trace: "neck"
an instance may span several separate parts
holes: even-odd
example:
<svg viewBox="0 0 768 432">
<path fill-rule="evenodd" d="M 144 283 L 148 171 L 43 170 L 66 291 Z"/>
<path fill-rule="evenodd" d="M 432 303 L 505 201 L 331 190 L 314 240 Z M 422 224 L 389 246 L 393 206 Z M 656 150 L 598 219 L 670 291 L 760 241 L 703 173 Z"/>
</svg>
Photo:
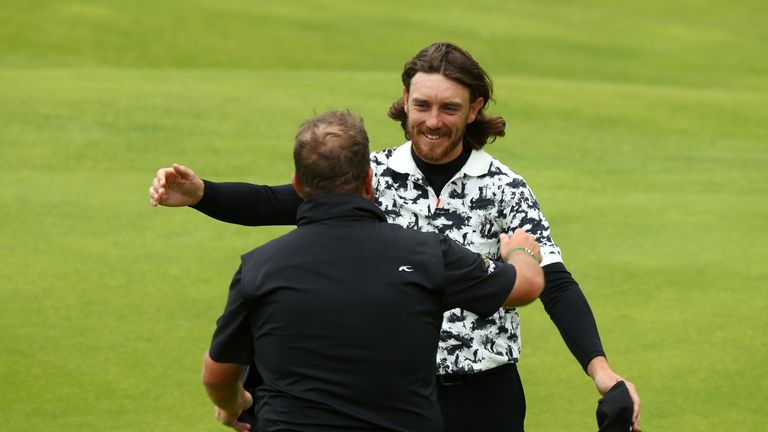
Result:
<svg viewBox="0 0 768 432">
<path fill-rule="evenodd" d="M 472 151 L 470 148 L 463 148 L 463 151 L 455 158 L 447 163 L 439 164 L 433 164 L 425 161 L 417 156 L 412 148 L 412 155 L 417 166 L 434 192 L 439 196 L 442 190 L 449 181 L 457 174 L 466 163 L 470 156 Z"/>
</svg>

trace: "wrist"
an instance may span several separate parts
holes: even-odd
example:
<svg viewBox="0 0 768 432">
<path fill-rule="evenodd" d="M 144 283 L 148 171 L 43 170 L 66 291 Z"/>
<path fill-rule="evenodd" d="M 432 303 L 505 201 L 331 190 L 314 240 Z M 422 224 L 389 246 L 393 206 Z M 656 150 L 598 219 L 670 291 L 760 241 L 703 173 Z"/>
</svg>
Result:
<svg viewBox="0 0 768 432">
<path fill-rule="evenodd" d="M 218 407 L 221 411 L 234 418 L 239 416 L 243 409 L 244 402 L 242 396 L 238 394 L 238 396 L 234 398 L 230 398 L 227 400 L 222 402 Z"/>
<path fill-rule="evenodd" d="M 524 247 L 514 247 L 506 254 L 506 258 L 503 257 L 505 262 L 509 262 L 515 254 L 520 255 L 526 255 L 534 260 L 538 263 L 542 262 L 531 249 Z"/>
<path fill-rule="evenodd" d="M 591 359 L 587 365 L 586 371 L 589 376 L 593 378 L 593 379 L 602 374 L 608 372 L 612 372 L 611 368 L 607 361 L 606 357 L 602 356 L 597 356 Z"/>
<path fill-rule="evenodd" d="M 193 197 L 193 202 L 189 205 L 192 206 L 199 204 L 200 202 L 203 198 L 205 191 L 205 184 L 203 180 L 202 179 L 198 179 L 198 187 L 196 188 L 195 193 Z"/>
</svg>

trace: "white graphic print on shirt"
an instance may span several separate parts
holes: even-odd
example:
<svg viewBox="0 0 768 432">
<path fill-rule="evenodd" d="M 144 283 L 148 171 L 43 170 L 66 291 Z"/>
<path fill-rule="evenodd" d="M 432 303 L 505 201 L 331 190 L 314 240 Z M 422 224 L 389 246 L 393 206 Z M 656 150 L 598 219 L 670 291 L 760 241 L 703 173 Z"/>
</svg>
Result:
<svg viewBox="0 0 768 432">
<path fill-rule="evenodd" d="M 374 188 L 375 202 L 383 211 L 389 221 L 408 228 L 443 234 L 475 252 L 493 259 L 499 259 L 499 235 L 522 227 L 531 234 L 540 245 L 544 264 L 562 261 L 560 250 L 550 237 L 549 227 L 532 192 L 520 176 L 482 150 L 473 151 L 468 161 L 437 197 L 412 159 L 410 141 L 397 148 L 371 153 L 371 165 L 374 170 Z M 515 308 L 502 308 L 490 317 L 483 318 L 462 309 L 454 309 L 444 314 L 437 357 L 438 373 L 460 374 L 477 372 L 518 360 L 520 355 L 519 315 Z"/>
</svg>

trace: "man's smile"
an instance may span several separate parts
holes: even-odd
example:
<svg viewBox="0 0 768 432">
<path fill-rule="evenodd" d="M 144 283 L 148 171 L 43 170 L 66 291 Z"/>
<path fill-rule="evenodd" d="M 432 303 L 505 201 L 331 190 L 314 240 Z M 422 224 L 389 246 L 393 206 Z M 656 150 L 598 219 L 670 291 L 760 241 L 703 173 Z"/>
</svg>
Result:
<svg viewBox="0 0 768 432">
<path fill-rule="evenodd" d="M 446 135 L 439 132 L 435 133 L 436 132 L 424 132 L 422 135 L 429 140 L 434 141 L 435 141 L 439 140 L 445 136 Z"/>
</svg>

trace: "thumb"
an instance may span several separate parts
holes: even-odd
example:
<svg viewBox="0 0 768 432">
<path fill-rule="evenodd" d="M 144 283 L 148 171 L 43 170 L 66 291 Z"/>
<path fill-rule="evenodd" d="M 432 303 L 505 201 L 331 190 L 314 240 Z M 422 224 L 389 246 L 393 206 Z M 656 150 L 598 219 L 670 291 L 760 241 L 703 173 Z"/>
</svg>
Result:
<svg viewBox="0 0 768 432">
<path fill-rule="evenodd" d="M 503 258 L 504 254 L 506 248 L 507 250 L 510 240 L 510 236 L 506 233 L 501 233 L 499 236 L 499 253 L 502 260 L 506 260 Z"/>
<path fill-rule="evenodd" d="M 181 178 L 188 178 L 192 176 L 193 176 L 192 170 L 182 165 L 181 165 L 174 163 L 172 167 L 174 172 Z"/>
</svg>

